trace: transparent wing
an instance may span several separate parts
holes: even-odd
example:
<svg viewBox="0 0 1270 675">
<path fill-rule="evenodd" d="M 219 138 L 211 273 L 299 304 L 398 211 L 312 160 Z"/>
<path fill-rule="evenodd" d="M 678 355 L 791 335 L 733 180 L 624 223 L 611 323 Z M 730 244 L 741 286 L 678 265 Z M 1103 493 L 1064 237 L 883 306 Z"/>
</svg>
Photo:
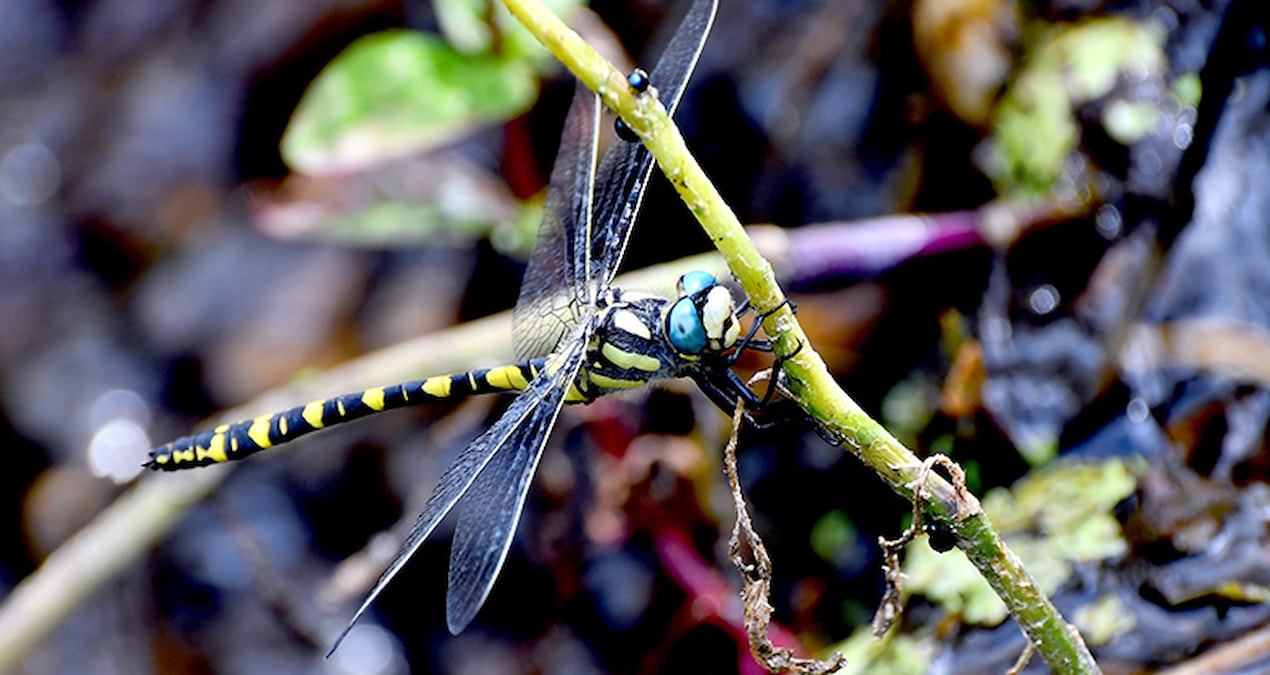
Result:
<svg viewBox="0 0 1270 675">
<path fill-rule="evenodd" d="M 446 610 L 447 627 L 456 636 L 471 622 L 489 594 L 509 551 L 533 475 L 557 416 L 541 406 L 489 461 L 457 505 L 458 520 L 451 550 Z"/>
<path fill-rule="evenodd" d="M 581 292 L 596 297 L 611 284 L 625 252 L 632 224 L 639 211 L 652 167 L 652 156 L 641 142 L 623 142 L 612 145 L 601 160 L 597 173 L 596 192 L 594 199 L 594 236 L 584 239 L 585 231 L 574 231 L 574 247 L 589 251 L 589 268 L 586 277 L 589 288 Z M 669 114 L 673 116 L 712 26 L 717 7 L 717 0 L 696 0 L 672 37 L 651 76 L 651 83 Z"/>
<path fill-rule="evenodd" d="M 588 250 L 577 248 L 575 232 L 590 230 L 589 219 L 592 209 L 600 116 L 600 107 L 597 96 L 579 82 L 567 118 L 550 180 L 543 218 L 513 315 L 513 340 L 517 359 L 526 359 L 547 355 L 553 351 L 566 332 L 576 323 L 584 301 L 575 291 L 583 287 L 586 267 L 582 262 Z"/>
<path fill-rule="evenodd" d="M 510 447 L 514 449 L 521 444 L 536 445 L 540 449 L 559 412 L 584 359 L 586 345 L 589 339 L 589 325 L 581 325 L 570 337 L 569 348 L 549 365 L 549 370 L 536 377 L 494 425 L 463 450 L 453 464 L 444 472 L 414 524 L 400 552 L 379 579 L 328 653 L 333 653 L 353 626 L 378 596 L 410 559 L 439 523 L 492 463 L 496 474 L 509 471 L 516 464 L 514 459 L 493 459 Z M 513 514 L 499 513 L 496 517 L 487 515 L 494 523 L 509 520 L 512 531 L 519 517 L 519 504 L 523 503 L 523 494 L 516 500 L 517 508 Z M 496 573 L 507 550 L 505 545 L 492 572 Z M 526 487 L 534 469 L 531 465 L 523 479 Z M 479 608 L 479 600 L 471 613 Z"/>
<path fill-rule="evenodd" d="M 532 358 L 550 353 L 579 316 L 610 285 L 621 262 L 651 172 L 652 158 L 642 143 L 614 143 L 596 167 L 600 111 L 598 98 L 578 83 L 551 178 L 543 220 L 512 319 L 517 358 Z M 651 81 L 668 113 L 674 114 L 712 25 L 718 0 L 696 0 L 676 31 L 653 72 Z"/>
</svg>

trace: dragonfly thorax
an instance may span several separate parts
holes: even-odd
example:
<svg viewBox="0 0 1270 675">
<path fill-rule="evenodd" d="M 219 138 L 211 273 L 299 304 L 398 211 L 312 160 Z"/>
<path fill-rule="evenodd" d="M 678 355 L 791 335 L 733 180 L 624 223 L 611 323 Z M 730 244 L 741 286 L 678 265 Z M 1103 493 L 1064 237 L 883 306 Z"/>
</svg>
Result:
<svg viewBox="0 0 1270 675">
<path fill-rule="evenodd" d="M 611 289 L 595 304 L 598 309 L 585 363 L 577 379 L 577 396 L 573 400 L 591 400 L 608 392 L 638 387 L 652 380 L 685 376 L 697 363 L 702 355 L 723 352 L 735 346 L 739 336 L 739 325 L 731 293 L 708 273 L 695 272 L 680 279 L 678 298 L 672 299 Z"/>
</svg>

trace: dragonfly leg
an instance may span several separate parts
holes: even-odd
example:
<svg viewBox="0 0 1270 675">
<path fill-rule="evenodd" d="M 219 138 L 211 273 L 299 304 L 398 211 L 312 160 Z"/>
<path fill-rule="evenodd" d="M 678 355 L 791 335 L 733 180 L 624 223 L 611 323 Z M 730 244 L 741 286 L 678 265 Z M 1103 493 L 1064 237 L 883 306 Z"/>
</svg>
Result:
<svg viewBox="0 0 1270 675">
<path fill-rule="evenodd" d="M 650 86 L 651 80 L 648 73 L 639 68 L 635 68 L 627 77 L 627 81 L 631 88 L 638 94 L 642 94 L 648 90 Z M 614 122 L 614 128 L 619 138 L 627 142 L 638 142 L 640 137 L 619 117 Z"/>
<path fill-rule="evenodd" d="M 740 357 L 741 353 L 747 349 L 755 351 L 772 352 L 772 346 L 770 340 L 759 340 L 754 337 L 764 320 L 785 306 L 789 306 L 793 312 L 797 313 L 797 307 L 792 300 L 785 298 L 780 304 L 768 311 L 756 316 L 746 335 L 738 342 L 737 346 L 728 358 L 728 364 L 732 365 Z M 742 313 L 751 308 L 748 298 L 738 307 L 737 312 Z"/>
<path fill-rule="evenodd" d="M 755 412 L 762 402 L 762 398 L 749 389 L 732 370 L 723 369 L 705 373 L 700 373 L 693 377 L 700 388 L 714 404 L 727 414 L 731 414 L 739 403 L 743 409 L 743 414 L 748 424 L 756 429 L 769 429 L 793 419 L 795 415 L 781 415 L 779 419 L 774 419 L 767 413 L 756 416 Z"/>
<path fill-rule="evenodd" d="M 759 409 L 766 408 L 770 403 L 779 384 L 780 377 L 785 363 L 797 355 L 805 347 L 805 342 L 800 340 L 796 348 L 790 353 L 786 355 L 777 355 L 773 364 L 768 382 L 767 389 L 759 405 Z"/>
<path fill-rule="evenodd" d="M 720 362 L 716 366 L 697 372 L 694 377 L 700 389 L 724 412 L 731 413 L 738 404 L 743 405 L 745 417 L 752 427 L 759 429 L 769 429 L 787 423 L 799 415 L 787 411 L 773 412 L 772 400 L 779 386 L 782 365 L 799 352 L 803 346 L 801 342 L 792 354 L 778 358 L 773 366 L 767 389 L 761 396 L 753 391 L 736 373 L 726 366 L 726 361 Z"/>
</svg>

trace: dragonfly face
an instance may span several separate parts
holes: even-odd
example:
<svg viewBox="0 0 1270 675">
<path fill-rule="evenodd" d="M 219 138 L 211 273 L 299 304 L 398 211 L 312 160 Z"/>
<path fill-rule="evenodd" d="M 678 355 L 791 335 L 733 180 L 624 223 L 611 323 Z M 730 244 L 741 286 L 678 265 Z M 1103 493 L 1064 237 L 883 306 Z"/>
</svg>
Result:
<svg viewBox="0 0 1270 675">
<path fill-rule="evenodd" d="M 681 354 L 696 355 L 704 352 L 721 353 L 735 346 L 739 338 L 740 325 L 736 315 L 735 303 L 729 291 L 718 283 L 714 276 L 702 271 L 693 271 L 681 277 L 678 283 L 679 298 L 667 308 L 664 332 L 668 340 Z"/>
</svg>

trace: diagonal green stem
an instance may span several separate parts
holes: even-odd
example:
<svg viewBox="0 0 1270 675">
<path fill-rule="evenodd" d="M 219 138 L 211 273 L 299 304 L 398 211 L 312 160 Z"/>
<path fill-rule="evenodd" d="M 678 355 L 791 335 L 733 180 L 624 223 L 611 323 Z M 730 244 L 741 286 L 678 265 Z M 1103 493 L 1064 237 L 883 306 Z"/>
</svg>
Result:
<svg viewBox="0 0 1270 675">
<path fill-rule="evenodd" d="M 665 174 L 715 244 L 757 311 L 779 307 L 784 298 L 769 263 L 760 255 L 734 215 L 688 151 L 677 128 L 653 96 L 636 96 L 618 71 L 537 0 L 503 0 L 508 8 L 560 61 L 619 114 L 642 139 Z M 995 531 L 980 508 L 959 507 L 952 486 L 934 474 L 925 486 L 932 497 L 922 503 L 927 516 L 943 522 L 955 533 L 959 545 L 993 587 L 1046 662 L 1058 673 L 1098 673 L 1099 669 L 1077 631 L 1067 623 Z M 784 365 L 791 390 L 808 413 L 830 433 L 846 442 L 857 456 L 899 494 L 911 500 L 920 460 L 870 417 L 837 384 L 811 345 L 793 313 L 785 306 L 770 316 L 763 327 L 775 338 L 777 354 L 797 353 Z"/>
</svg>

